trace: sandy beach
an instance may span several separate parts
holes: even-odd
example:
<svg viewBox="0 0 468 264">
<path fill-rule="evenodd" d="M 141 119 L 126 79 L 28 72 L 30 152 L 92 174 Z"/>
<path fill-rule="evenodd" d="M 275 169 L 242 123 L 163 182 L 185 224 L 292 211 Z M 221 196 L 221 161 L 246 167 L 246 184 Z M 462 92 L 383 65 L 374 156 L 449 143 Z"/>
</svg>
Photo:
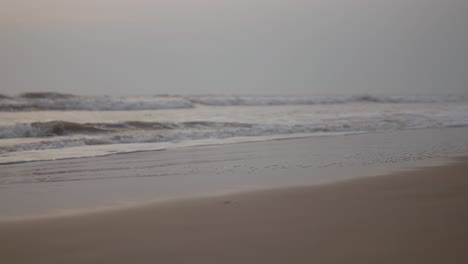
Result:
<svg viewBox="0 0 468 264">
<path fill-rule="evenodd" d="M 232 144 L 192 147 L 89 158 L 46 161 L 1 165 L 0 188 L 0 261 L 7 264 L 42 263 L 273 263 L 462 263 L 467 262 L 468 224 L 468 169 L 466 128 L 445 128 L 350 135 L 314 137 Z"/>
<path fill-rule="evenodd" d="M 15 218 L 77 214 L 109 208 L 131 207 L 154 202 L 172 200 L 187 199 L 240 192 L 317 185 L 366 176 L 384 175 L 403 170 L 443 164 L 452 158 L 468 154 L 468 128 L 444 128 L 401 131 L 337 136 L 323 136 L 256 142 L 191 147 L 88 158 L 20 163 L 16 164 L 0 165 L 0 221 L 6 218 Z"/>
<path fill-rule="evenodd" d="M 243 263 L 456 263 L 467 263 L 468 224 L 468 158 L 448 165 L 406 172 L 380 177 L 367 177 L 319 186 L 281 189 L 171 202 L 86 215 L 0 223 L 0 254 L 2 263 Z"/>
<path fill-rule="evenodd" d="M 468 0 L 297 1 L 237 0 L 175 1 L 5 0 L 1 3 L 0 32 L 4 37 L 0 49 L 0 237 L 0 264 L 404 264 L 468 264 Z"/>
</svg>

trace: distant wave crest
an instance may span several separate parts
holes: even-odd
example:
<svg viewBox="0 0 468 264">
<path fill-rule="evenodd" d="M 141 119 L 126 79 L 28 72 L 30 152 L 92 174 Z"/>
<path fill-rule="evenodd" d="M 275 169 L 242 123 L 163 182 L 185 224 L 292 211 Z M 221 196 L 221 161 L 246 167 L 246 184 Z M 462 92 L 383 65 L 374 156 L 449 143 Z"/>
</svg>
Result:
<svg viewBox="0 0 468 264">
<path fill-rule="evenodd" d="M 138 97 L 132 96 L 126 97 L 104 96 L 81 96 L 49 92 L 38 92 L 36 93 L 24 93 L 15 97 L 11 97 L 0 94 L 0 111 L 20 111 L 43 110 L 79 110 L 102 111 L 152 110 L 167 109 L 192 108 L 196 105 L 219 106 L 261 106 L 284 105 L 306 105 L 327 104 L 364 103 L 433 103 L 467 101 L 466 97 L 446 96 L 378 96 L 370 95 L 348 96 L 248 96 L 226 95 L 188 96 L 156 96 Z"/>
<path fill-rule="evenodd" d="M 69 94 L 65 94 L 54 92 L 26 92 L 28 93 L 23 93 L 19 95 L 19 97 L 31 99 L 62 99 L 76 97 L 73 95 Z"/>
<path fill-rule="evenodd" d="M 276 105 L 304 105 L 327 104 L 340 104 L 361 102 L 376 103 L 425 103 L 448 102 L 455 102 L 467 99 L 453 96 L 384 96 L 362 95 L 356 95 L 354 96 L 314 96 L 310 97 L 304 96 L 198 96 L 190 97 L 189 99 L 192 103 L 204 105 L 219 106 L 231 106 L 242 105 L 247 106 Z"/>
<path fill-rule="evenodd" d="M 125 97 L 97 96 L 93 97 L 89 96 L 77 96 L 65 94 L 51 93 L 26 93 L 15 97 L 0 97 L 0 111 L 20 111 L 43 110 L 78 110 L 105 111 L 152 110 L 165 109 L 192 108 L 193 104 L 188 100 L 178 97 L 164 97 L 160 96 L 138 97 Z"/>
</svg>

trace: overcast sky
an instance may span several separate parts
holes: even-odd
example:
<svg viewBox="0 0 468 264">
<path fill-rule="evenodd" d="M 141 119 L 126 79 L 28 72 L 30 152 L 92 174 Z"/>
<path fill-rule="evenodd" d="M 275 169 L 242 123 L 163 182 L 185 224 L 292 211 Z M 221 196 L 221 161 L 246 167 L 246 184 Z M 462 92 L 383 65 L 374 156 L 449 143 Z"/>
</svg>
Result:
<svg viewBox="0 0 468 264">
<path fill-rule="evenodd" d="M 13 94 L 28 91 L 54 91 L 81 94 L 150 94 L 243 93 L 308 94 L 371 93 L 395 94 L 468 93 L 468 0 L 218 0 L 0 0 L 0 93 Z"/>
</svg>

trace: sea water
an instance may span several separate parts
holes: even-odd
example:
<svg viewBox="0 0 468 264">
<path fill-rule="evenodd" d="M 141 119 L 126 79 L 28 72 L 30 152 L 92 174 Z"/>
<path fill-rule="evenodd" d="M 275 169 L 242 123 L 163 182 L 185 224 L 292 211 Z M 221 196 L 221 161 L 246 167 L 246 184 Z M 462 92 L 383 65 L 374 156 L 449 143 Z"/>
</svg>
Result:
<svg viewBox="0 0 468 264">
<path fill-rule="evenodd" d="M 182 96 L 171 95 L 114 97 L 110 96 L 83 96 L 53 93 L 27 93 L 19 96 L 0 96 L 0 164 L 44 160 L 99 156 L 121 153 L 172 148 L 208 144 L 217 144 L 319 135 L 334 135 L 427 128 L 459 127 L 468 126 L 468 98 L 453 96 L 372 96 L 368 95 L 354 96 L 244 96 L 226 95 Z"/>
</svg>

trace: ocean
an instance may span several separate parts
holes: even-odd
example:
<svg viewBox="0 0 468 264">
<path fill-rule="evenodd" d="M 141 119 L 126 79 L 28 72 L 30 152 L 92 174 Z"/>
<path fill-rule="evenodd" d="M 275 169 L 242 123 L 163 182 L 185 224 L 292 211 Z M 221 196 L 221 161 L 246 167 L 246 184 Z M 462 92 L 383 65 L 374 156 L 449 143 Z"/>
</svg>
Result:
<svg viewBox="0 0 468 264">
<path fill-rule="evenodd" d="M 54 93 L 27 93 L 13 97 L 0 94 L 0 164 L 98 156 L 141 151 L 158 150 L 188 146 L 269 140 L 294 137 L 337 135 L 428 128 L 461 127 L 468 126 L 468 98 L 459 96 L 374 96 L 370 95 L 348 96 L 297 96 L 209 95 L 186 96 L 176 95 L 136 96 L 119 97 L 115 96 L 84 96 Z"/>
</svg>

